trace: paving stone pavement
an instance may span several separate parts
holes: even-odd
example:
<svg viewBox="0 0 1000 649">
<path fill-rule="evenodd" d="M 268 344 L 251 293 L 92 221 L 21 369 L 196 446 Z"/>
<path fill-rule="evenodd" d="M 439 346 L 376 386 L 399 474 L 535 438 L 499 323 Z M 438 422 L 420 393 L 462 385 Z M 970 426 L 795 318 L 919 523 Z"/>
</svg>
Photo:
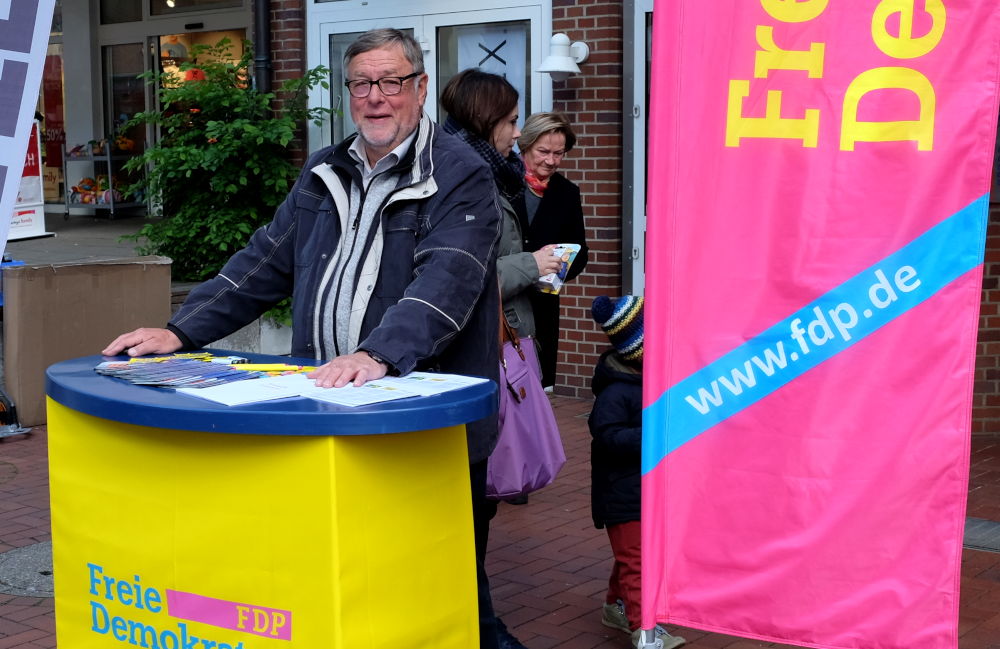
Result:
<svg viewBox="0 0 1000 649">
<path fill-rule="evenodd" d="M 88 215 L 74 215 L 65 220 L 61 214 L 47 213 L 46 230 L 54 236 L 8 241 L 4 251 L 14 260 L 22 261 L 29 265 L 69 262 L 92 262 L 136 256 L 136 242 L 120 238 L 134 234 L 148 221 L 145 217 L 132 215 L 114 219 L 92 217 Z"/>
<path fill-rule="evenodd" d="M 558 396 L 552 398 L 569 460 L 555 484 L 531 496 L 526 506 L 502 505 L 493 526 L 488 562 L 497 610 L 511 629 L 531 649 L 628 649 L 630 645 L 626 635 L 601 626 L 599 613 L 611 559 L 605 533 L 592 527 L 589 510 L 589 438 L 585 421 L 591 402 Z M 0 553 L 50 541 L 45 427 L 39 427 L 29 436 L 0 440 Z M 967 550 L 963 553 L 959 649 L 1000 649 L 1000 553 Z M 0 594 L 0 649 L 40 649 L 56 647 L 52 598 Z M 1000 438 L 978 437 L 973 440 L 968 516 L 1000 522 Z M 670 629 L 688 639 L 689 649 L 745 649 L 783 646 L 683 628 Z"/>
</svg>

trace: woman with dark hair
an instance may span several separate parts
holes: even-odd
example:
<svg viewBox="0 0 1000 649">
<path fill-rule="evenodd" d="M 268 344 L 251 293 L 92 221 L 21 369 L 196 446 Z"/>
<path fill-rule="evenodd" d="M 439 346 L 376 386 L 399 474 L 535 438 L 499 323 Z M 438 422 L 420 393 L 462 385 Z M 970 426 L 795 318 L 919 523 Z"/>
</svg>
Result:
<svg viewBox="0 0 1000 649">
<path fill-rule="evenodd" d="M 552 252 L 554 246 L 547 246 L 534 252 L 525 252 L 522 247 L 522 236 L 517 217 L 511 204 L 524 191 L 523 164 L 513 150 L 516 139 L 520 134 L 518 127 L 518 91 L 502 77 L 475 69 L 467 69 L 452 78 L 442 92 L 440 104 L 448 114 L 443 129 L 468 143 L 492 169 L 503 219 L 501 238 L 498 251 L 497 267 L 505 317 L 521 338 L 530 338 L 536 332 L 529 295 L 535 291 L 535 282 L 543 275 L 558 270 L 560 261 Z M 496 501 L 473 502 L 477 552 L 485 556 L 489 520 L 496 514 Z M 508 632 L 502 621 L 496 618 L 498 645 L 500 649 L 524 649 L 524 645 Z M 483 648 L 487 644 L 481 639 Z"/>
<path fill-rule="evenodd" d="M 523 162 L 512 150 L 521 132 L 518 128 L 518 91 L 502 77 L 475 69 L 467 69 L 452 78 L 442 93 L 440 104 L 449 113 L 443 128 L 467 142 L 492 167 L 504 218 L 497 264 L 505 316 L 521 338 L 534 337 L 536 326 L 530 295 L 537 292 L 535 284 L 542 275 L 559 271 L 561 260 L 552 253 L 556 245 L 542 246 L 532 252 L 524 251 L 522 231 L 512 203 L 522 198 L 525 189 Z"/>
<path fill-rule="evenodd" d="M 567 118 L 559 112 L 534 113 L 526 121 L 517 143 L 525 166 L 526 191 L 512 203 L 519 219 L 526 247 L 572 243 L 579 244 L 581 248 L 569 268 L 564 281 L 572 280 L 584 269 L 588 260 L 580 189 L 557 171 L 565 156 L 576 144 L 576 136 Z M 547 387 L 555 384 L 558 342 L 560 330 L 559 295 L 538 291 L 530 294 L 535 323 L 543 385 Z"/>
</svg>

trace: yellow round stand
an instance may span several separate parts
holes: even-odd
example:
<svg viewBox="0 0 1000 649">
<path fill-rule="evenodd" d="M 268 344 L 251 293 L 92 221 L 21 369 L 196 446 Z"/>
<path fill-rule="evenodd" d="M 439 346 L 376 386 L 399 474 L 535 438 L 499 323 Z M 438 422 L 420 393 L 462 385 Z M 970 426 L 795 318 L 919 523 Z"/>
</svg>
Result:
<svg viewBox="0 0 1000 649">
<path fill-rule="evenodd" d="M 350 409 L 300 398 L 230 408 L 161 389 L 136 386 L 92 372 L 100 356 L 54 364 L 48 371 L 49 450 L 57 641 L 62 646 L 80 649 L 132 646 L 157 649 L 442 649 L 478 647 L 477 597 L 465 423 L 492 413 L 496 388 L 488 383 L 434 396 Z"/>
</svg>

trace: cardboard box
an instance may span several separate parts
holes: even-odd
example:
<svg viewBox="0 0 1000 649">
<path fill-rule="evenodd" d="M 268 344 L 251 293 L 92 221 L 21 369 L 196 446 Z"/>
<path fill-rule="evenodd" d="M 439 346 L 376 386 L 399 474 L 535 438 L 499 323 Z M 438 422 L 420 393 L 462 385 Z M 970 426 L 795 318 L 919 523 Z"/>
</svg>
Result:
<svg viewBox="0 0 1000 649">
<path fill-rule="evenodd" d="M 171 315 L 170 258 L 157 256 L 149 256 L 94 262 L 74 262 L 6 268 L 3 273 L 3 354 L 5 387 L 17 410 L 21 426 L 32 426 L 45 424 L 45 370 L 49 365 L 68 359 L 97 354 L 118 334 L 143 326 L 163 327 Z"/>
</svg>

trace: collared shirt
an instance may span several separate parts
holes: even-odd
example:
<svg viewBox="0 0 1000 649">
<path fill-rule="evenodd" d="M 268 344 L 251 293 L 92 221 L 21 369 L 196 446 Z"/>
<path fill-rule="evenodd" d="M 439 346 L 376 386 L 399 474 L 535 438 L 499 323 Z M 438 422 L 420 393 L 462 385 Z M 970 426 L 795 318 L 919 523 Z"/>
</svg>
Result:
<svg viewBox="0 0 1000 649">
<path fill-rule="evenodd" d="M 381 262 L 383 235 L 378 215 L 386 199 L 396 188 L 400 174 L 389 171 L 395 167 L 415 140 L 417 132 L 417 128 L 406 139 L 371 167 L 360 137 L 355 138 L 347 150 L 361 173 L 361 187 L 352 181 L 349 191 L 349 222 L 354 225 L 345 230 L 332 261 L 332 276 L 339 279 L 329 287 L 332 299 L 325 303 L 323 314 L 324 346 L 329 350 L 333 350 L 339 355 L 356 351 L 363 319 L 375 282 Z"/>
<path fill-rule="evenodd" d="M 373 176 L 395 166 L 400 160 L 416 137 L 417 129 L 415 130 L 395 148 L 375 163 L 375 167 L 371 167 L 361 136 L 354 139 L 349 149 L 349 153 L 358 165 L 361 172 L 363 185 L 366 187 Z"/>
</svg>

